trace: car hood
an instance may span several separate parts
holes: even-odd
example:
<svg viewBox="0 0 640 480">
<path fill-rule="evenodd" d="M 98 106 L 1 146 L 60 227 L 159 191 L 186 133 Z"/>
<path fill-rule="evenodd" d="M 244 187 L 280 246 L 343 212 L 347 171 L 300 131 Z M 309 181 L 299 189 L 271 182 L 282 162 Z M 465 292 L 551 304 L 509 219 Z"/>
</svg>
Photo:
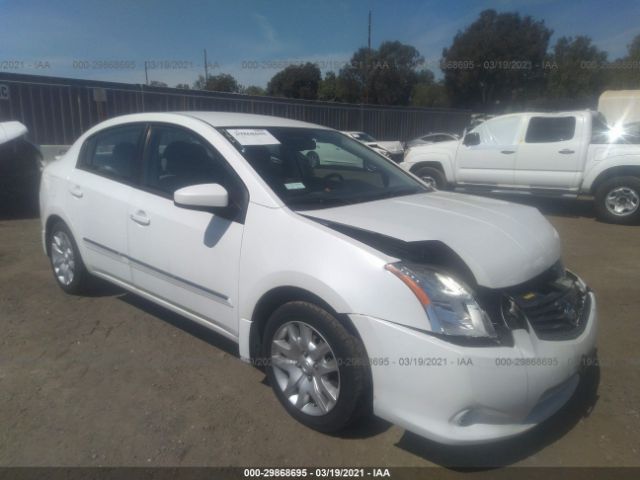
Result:
<svg viewBox="0 0 640 480">
<path fill-rule="evenodd" d="M 502 288 L 520 284 L 543 272 L 559 260 L 561 252 L 560 240 L 556 231 L 537 209 L 530 207 L 482 197 L 444 192 L 433 192 L 325 209 L 304 212 L 305 216 L 344 225 L 408 242 L 427 241 L 433 240 L 442 242 L 454 251 L 468 266 L 479 285 L 491 288 Z"/>
</svg>

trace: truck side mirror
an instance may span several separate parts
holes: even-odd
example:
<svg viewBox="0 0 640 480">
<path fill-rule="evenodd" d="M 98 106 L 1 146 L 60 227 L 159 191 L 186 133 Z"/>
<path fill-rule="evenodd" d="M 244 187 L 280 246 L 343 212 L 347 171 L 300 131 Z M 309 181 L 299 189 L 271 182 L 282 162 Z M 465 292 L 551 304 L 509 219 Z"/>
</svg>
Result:
<svg viewBox="0 0 640 480">
<path fill-rule="evenodd" d="M 479 133 L 475 132 L 470 132 L 465 135 L 463 140 L 463 144 L 466 146 L 472 146 L 479 145 L 480 143 L 480 138 Z"/>
</svg>

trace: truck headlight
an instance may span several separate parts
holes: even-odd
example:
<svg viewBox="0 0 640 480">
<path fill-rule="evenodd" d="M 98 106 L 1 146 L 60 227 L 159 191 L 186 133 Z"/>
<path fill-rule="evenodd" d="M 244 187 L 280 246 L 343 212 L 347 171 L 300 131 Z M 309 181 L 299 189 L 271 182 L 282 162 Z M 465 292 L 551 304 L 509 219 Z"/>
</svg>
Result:
<svg viewBox="0 0 640 480">
<path fill-rule="evenodd" d="M 386 269 L 395 275 L 411 289 L 423 306 L 430 322 L 432 332 L 441 334 L 459 336 L 493 338 L 497 336 L 494 328 L 487 314 L 476 301 L 470 289 L 450 275 L 433 268 L 422 265 L 398 262 L 386 265 Z"/>
</svg>

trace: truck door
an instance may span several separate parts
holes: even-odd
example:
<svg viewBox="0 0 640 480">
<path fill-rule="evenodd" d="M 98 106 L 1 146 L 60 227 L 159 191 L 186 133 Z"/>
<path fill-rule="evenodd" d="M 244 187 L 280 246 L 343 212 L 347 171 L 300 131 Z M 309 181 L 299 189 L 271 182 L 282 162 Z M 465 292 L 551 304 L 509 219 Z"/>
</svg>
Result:
<svg viewBox="0 0 640 480">
<path fill-rule="evenodd" d="M 555 116 L 541 116 L 531 116 L 528 124 L 525 136 L 518 149 L 515 178 L 518 186 L 568 190 L 577 188 L 582 166 L 581 158 L 583 154 L 581 146 L 584 142 L 580 141 L 585 127 L 583 118 L 571 115 Z"/>
<path fill-rule="evenodd" d="M 462 184 L 493 185 L 513 186 L 514 182 L 514 171 L 518 147 L 517 140 L 520 134 L 523 116 L 519 115 L 506 115 L 489 120 L 476 127 L 471 131 L 479 134 L 480 143 L 476 145 L 465 145 L 462 141 L 458 148 L 456 156 L 456 182 Z"/>
</svg>

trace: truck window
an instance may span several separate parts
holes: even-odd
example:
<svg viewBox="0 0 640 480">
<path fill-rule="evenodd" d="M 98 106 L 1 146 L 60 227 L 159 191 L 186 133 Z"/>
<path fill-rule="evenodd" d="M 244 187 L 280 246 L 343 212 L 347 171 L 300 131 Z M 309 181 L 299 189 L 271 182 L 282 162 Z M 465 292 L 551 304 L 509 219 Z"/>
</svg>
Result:
<svg viewBox="0 0 640 480">
<path fill-rule="evenodd" d="M 480 143 L 483 145 L 512 145 L 516 143 L 516 138 L 520 129 L 521 117 L 517 116 L 509 116 L 505 117 L 499 117 L 488 120 L 472 130 L 480 134 Z"/>
<path fill-rule="evenodd" d="M 531 117 L 525 139 L 525 143 L 548 143 L 565 141 L 573 138 L 575 133 L 576 121 L 575 117 L 571 116 L 567 117 Z"/>
</svg>

